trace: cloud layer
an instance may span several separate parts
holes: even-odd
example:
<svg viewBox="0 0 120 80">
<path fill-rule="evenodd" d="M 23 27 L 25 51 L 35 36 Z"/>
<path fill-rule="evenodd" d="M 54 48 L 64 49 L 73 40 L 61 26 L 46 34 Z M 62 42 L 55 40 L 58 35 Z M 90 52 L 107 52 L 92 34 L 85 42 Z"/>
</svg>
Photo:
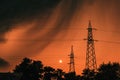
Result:
<svg viewBox="0 0 120 80">
<path fill-rule="evenodd" d="M 5 68 L 9 67 L 9 63 L 5 60 L 1 58 L 0 59 L 0 70 L 1 68 Z"/>
<path fill-rule="evenodd" d="M 12 1 L 8 0 L 1 0 L 0 3 L 0 38 L 4 37 L 2 35 L 6 32 L 7 32 L 13 28 L 17 28 L 14 26 L 14 27 L 12 26 L 18 23 L 25 22 L 37 17 L 37 15 L 41 15 L 41 17 L 43 16 L 45 12 L 48 12 L 54 8 L 60 1 L 61 0 L 10 0 Z M 3 40 L 5 39 L 1 39 L 1 41 Z"/>
</svg>

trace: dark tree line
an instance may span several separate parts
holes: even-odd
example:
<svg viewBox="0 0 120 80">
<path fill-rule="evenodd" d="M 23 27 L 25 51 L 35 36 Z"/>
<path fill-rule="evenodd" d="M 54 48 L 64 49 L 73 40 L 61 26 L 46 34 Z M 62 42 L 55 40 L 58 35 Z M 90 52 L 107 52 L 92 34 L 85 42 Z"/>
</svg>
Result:
<svg viewBox="0 0 120 80">
<path fill-rule="evenodd" d="M 108 62 L 110 63 L 104 64 L 104 63 L 100 65 L 97 71 L 88 69 L 84 69 L 82 73 L 82 75 L 76 75 L 76 73 L 75 72 L 67 73 L 63 72 L 63 70 L 61 69 L 55 69 L 49 66 L 43 66 L 42 62 L 40 61 L 35 61 L 28 58 L 24 58 L 22 62 L 18 65 L 16 67 L 13 71 L 13 72 L 19 74 L 17 73 L 22 74 L 22 76 L 20 80 L 41 80 L 39 79 L 46 80 L 51 80 L 51 78 L 56 78 L 58 80 L 120 80 L 120 64 L 118 63 L 112 62 L 114 63 Z"/>
<path fill-rule="evenodd" d="M 21 80 L 40 80 L 38 79 L 42 77 L 43 69 L 43 65 L 41 61 L 34 61 L 28 58 L 24 58 L 22 62 L 20 63 L 22 64 L 17 65 L 15 69 L 14 68 L 14 73 L 18 73 L 22 74 Z"/>
</svg>

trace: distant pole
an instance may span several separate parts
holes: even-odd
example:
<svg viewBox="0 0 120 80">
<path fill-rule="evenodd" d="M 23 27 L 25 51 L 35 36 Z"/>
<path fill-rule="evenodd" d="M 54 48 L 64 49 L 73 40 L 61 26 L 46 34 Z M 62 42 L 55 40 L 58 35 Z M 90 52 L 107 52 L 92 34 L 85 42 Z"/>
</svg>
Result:
<svg viewBox="0 0 120 80">
<path fill-rule="evenodd" d="M 75 68 L 74 57 L 73 44 L 71 47 L 71 52 L 69 56 L 70 60 L 69 67 L 69 72 L 75 72 Z"/>
<path fill-rule="evenodd" d="M 97 69 L 96 56 L 95 51 L 94 42 L 95 40 L 93 38 L 93 34 L 92 30 L 94 29 L 94 30 L 96 29 L 92 28 L 91 21 L 89 21 L 89 24 L 87 30 L 88 30 L 88 34 L 87 39 L 84 40 L 87 40 L 87 45 L 86 58 L 86 69 L 95 70 Z"/>
</svg>

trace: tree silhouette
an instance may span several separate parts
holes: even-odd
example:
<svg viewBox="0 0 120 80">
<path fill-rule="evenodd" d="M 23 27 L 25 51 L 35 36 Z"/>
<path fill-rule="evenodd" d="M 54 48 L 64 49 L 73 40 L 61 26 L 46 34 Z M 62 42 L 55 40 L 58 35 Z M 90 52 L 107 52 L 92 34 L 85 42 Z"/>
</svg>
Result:
<svg viewBox="0 0 120 80">
<path fill-rule="evenodd" d="M 18 65 L 17 65 L 13 71 L 13 73 L 19 73 L 21 75 L 22 73 L 22 76 L 20 80 L 39 80 L 43 78 L 43 80 L 51 80 L 52 77 L 57 78 L 57 80 L 120 80 L 120 64 L 118 63 L 113 62 L 115 63 L 108 62 L 110 63 L 104 64 L 104 63 L 100 65 L 96 73 L 94 70 L 86 69 L 83 70 L 82 76 L 78 75 L 80 76 L 76 76 L 76 73 L 74 72 L 64 73 L 62 69 L 58 69 L 56 70 L 53 68 L 49 66 L 47 66 L 43 67 L 43 65 L 41 61 L 35 61 L 28 58 L 24 58 L 22 62 Z M 64 75 L 64 79 L 63 77 Z"/>
<path fill-rule="evenodd" d="M 76 73 L 74 72 L 69 72 L 71 73 L 66 73 L 65 76 L 65 80 L 76 80 Z"/>
<path fill-rule="evenodd" d="M 82 80 L 82 76 L 78 75 L 76 76 L 76 80 Z"/>
<path fill-rule="evenodd" d="M 28 70 L 28 74 L 30 74 L 30 79 L 33 80 L 39 80 L 39 78 L 42 78 L 43 68 L 42 70 L 43 65 L 42 65 L 41 61 L 33 61 L 33 63 L 29 66 Z"/>
<path fill-rule="evenodd" d="M 114 63 L 108 62 L 110 63 L 104 64 L 104 63 L 100 65 L 99 69 L 98 67 L 97 80 L 120 80 L 120 64 L 118 63 Z"/>
<path fill-rule="evenodd" d="M 24 58 L 21 64 L 17 65 L 14 71 L 14 73 L 21 73 L 22 75 L 21 80 L 39 80 L 39 78 L 42 78 L 43 69 L 43 65 L 41 61 L 32 61 L 32 60 L 28 58 Z"/>
<path fill-rule="evenodd" d="M 83 75 L 82 78 L 84 80 L 95 80 L 96 72 L 93 70 L 88 69 L 84 69 L 82 75 Z"/>
<path fill-rule="evenodd" d="M 55 70 L 55 69 L 49 66 L 45 66 L 47 67 L 44 67 L 44 80 L 51 80 L 51 76 L 52 77 Z"/>
<path fill-rule="evenodd" d="M 25 72 L 28 67 L 29 67 L 32 62 L 32 60 L 28 58 L 24 58 L 22 62 L 18 65 L 17 65 L 13 71 L 15 73 L 21 73 Z"/>
<path fill-rule="evenodd" d="M 63 80 L 63 75 L 64 77 L 65 71 L 64 73 L 62 69 L 58 69 L 57 68 L 56 73 L 57 80 Z"/>
</svg>

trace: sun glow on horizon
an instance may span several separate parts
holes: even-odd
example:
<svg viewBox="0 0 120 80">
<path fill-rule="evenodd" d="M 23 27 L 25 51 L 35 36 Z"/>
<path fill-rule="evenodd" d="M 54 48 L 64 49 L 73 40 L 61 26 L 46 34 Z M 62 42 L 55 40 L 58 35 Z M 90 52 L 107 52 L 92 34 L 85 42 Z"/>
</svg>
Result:
<svg viewBox="0 0 120 80">
<path fill-rule="evenodd" d="M 63 63 L 63 62 L 60 58 L 59 63 Z"/>
</svg>

